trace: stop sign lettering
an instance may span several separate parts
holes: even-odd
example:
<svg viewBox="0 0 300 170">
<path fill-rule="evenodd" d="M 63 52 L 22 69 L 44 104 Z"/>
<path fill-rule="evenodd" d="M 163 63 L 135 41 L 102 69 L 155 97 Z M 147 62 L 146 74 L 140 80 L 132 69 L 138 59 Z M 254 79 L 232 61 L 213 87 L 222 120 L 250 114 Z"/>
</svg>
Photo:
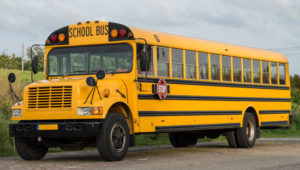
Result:
<svg viewBox="0 0 300 170">
<path fill-rule="evenodd" d="M 167 94 L 167 85 L 165 79 L 159 79 L 158 83 L 157 84 L 157 93 L 159 97 L 161 100 L 166 98 Z"/>
</svg>

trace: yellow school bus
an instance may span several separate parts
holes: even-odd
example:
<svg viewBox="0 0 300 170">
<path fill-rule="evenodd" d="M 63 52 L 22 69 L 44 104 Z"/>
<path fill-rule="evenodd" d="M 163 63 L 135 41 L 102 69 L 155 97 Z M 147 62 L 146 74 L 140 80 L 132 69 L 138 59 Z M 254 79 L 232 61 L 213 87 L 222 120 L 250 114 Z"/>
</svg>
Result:
<svg viewBox="0 0 300 170">
<path fill-rule="evenodd" d="M 94 21 L 70 25 L 57 30 L 50 34 L 45 43 L 45 80 L 35 82 L 25 87 L 22 96 L 22 101 L 12 106 L 11 119 L 20 122 L 9 125 L 10 135 L 14 137 L 18 154 L 25 160 L 37 160 L 43 158 L 49 147 L 59 147 L 63 149 L 81 149 L 88 146 L 96 146 L 100 154 L 104 160 L 112 161 L 121 160 L 126 154 L 129 146 L 134 146 L 134 135 L 146 133 L 168 133 L 171 144 L 175 147 L 185 147 L 195 145 L 199 137 L 217 138 L 221 135 L 225 135 L 230 147 L 237 148 L 248 148 L 253 147 L 262 127 L 288 125 L 291 107 L 290 98 L 290 92 L 289 67 L 287 58 L 281 54 L 275 52 L 186 37 L 141 29 L 110 22 Z M 35 71 L 37 61 L 32 63 Z"/>
</svg>

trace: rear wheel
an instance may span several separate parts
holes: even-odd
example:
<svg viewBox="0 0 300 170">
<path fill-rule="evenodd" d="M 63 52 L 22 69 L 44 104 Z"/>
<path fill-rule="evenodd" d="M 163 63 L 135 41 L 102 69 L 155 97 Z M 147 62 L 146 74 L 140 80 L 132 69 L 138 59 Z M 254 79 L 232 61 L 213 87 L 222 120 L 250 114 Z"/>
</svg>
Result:
<svg viewBox="0 0 300 170">
<path fill-rule="evenodd" d="M 257 123 L 255 118 L 253 114 L 249 113 L 245 113 L 243 123 L 243 127 L 236 130 L 236 140 L 239 147 L 248 148 L 253 147 L 255 144 L 257 136 Z"/>
<path fill-rule="evenodd" d="M 43 143 L 40 142 L 39 143 L 37 138 L 31 138 L 19 137 L 15 137 L 15 146 L 18 153 L 21 158 L 25 160 L 39 160 L 43 158 L 46 154 L 48 150 L 48 146 L 47 148 Z"/>
<path fill-rule="evenodd" d="M 169 137 L 171 144 L 175 147 L 190 147 L 195 146 L 196 143 L 198 138 L 193 135 L 194 134 L 180 133 L 169 133 Z"/>
<path fill-rule="evenodd" d="M 129 129 L 126 121 L 123 115 L 114 113 L 108 115 L 103 126 L 101 130 L 101 132 L 97 137 L 97 144 L 98 150 L 102 158 L 106 161 L 118 161 L 123 159 L 126 154 L 128 150 L 129 144 Z"/>
<path fill-rule="evenodd" d="M 236 139 L 236 131 L 235 129 L 233 130 L 227 131 L 225 135 L 226 135 L 226 137 L 228 144 L 231 148 L 237 148 L 238 146 Z"/>
</svg>

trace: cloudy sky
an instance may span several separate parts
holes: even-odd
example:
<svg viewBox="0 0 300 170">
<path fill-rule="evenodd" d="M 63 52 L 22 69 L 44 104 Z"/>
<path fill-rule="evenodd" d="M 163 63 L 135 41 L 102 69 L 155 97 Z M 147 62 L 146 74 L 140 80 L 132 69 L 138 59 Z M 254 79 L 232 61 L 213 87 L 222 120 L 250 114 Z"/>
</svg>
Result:
<svg viewBox="0 0 300 170">
<path fill-rule="evenodd" d="M 300 0 L 184 0 L 121 0 L 105 1 L 97 0 L 93 1 L 89 0 L 80 1 L 70 0 L 0 0 L 0 53 L 21 55 L 22 42 L 27 47 L 34 43 L 44 43 L 47 36 L 53 31 L 58 28 L 81 21 L 103 20 L 117 22 L 128 25 L 154 30 L 210 40 L 264 49 L 270 49 L 275 50 L 284 54 L 289 57 L 291 74 L 300 74 Z"/>
</svg>

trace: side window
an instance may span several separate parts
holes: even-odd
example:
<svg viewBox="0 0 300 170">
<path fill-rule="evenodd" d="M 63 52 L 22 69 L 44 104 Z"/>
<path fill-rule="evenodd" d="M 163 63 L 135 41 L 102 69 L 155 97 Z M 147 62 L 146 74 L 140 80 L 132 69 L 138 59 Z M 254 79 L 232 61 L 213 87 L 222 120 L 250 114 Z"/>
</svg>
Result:
<svg viewBox="0 0 300 170">
<path fill-rule="evenodd" d="M 142 52 L 144 45 L 145 44 L 137 44 L 137 71 L 139 75 L 145 75 L 145 72 L 143 71 L 141 71 L 142 64 L 141 62 L 142 54 L 143 56 Z M 148 75 L 152 75 L 153 77 L 154 73 L 153 62 L 154 62 L 153 57 L 153 46 L 148 45 L 147 50 L 148 55 L 150 64 L 150 67 L 147 73 Z"/>
<path fill-rule="evenodd" d="M 248 82 L 247 83 L 251 82 L 251 60 L 249 59 L 245 59 L 244 57 L 243 62 L 243 72 L 244 72 L 243 74 L 244 78 L 244 82 Z"/>
<path fill-rule="evenodd" d="M 285 85 L 286 83 L 286 76 L 285 69 L 286 71 L 285 67 L 285 64 L 283 63 L 279 63 L 279 73 L 280 81 L 280 85 Z"/>
<path fill-rule="evenodd" d="M 278 75 L 277 70 L 278 66 L 277 68 L 277 63 L 275 62 L 271 62 L 271 83 L 274 84 L 278 84 Z"/>
<path fill-rule="evenodd" d="M 256 83 L 261 83 L 260 74 L 261 71 L 260 66 L 260 61 L 258 60 L 253 60 L 253 82 Z"/>
<path fill-rule="evenodd" d="M 165 47 L 157 47 L 157 75 L 161 77 L 169 77 L 169 48 Z"/>
<path fill-rule="evenodd" d="M 231 81 L 231 57 L 229 56 L 222 56 L 222 71 L 223 81 Z"/>
<path fill-rule="evenodd" d="M 183 78 L 183 50 L 179 49 L 172 49 L 172 77 L 177 78 Z"/>
<path fill-rule="evenodd" d="M 267 61 L 262 61 L 262 65 L 263 75 L 262 73 L 263 79 L 263 83 L 265 84 L 269 84 L 269 62 Z"/>
<path fill-rule="evenodd" d="M 242 77 L 241 70 L 241 58 L 237 57 L 233 57 L 233 78 L 235 82 L 241 82 L 241 75 Z"/>
<path fill-rule="evenodd" d="M 186 62 L 186 78 L 189 79 L 196 79 L 196 52 L 194 51 L 190 51 L 186 50 L 185 52 Z"/>
<path fill-rule="evenodd" d="M 211 57 L 211 79 L 214 80 L 220 80 L 220 56 L 216 54 L 212 54 L 210 55 Z"/>
<path fill-rule="evenodd" d="M 199 70 L 199 79 L 206 79 L 207 81 L 208 77 L 208 54 L 206 53 L 198 52 L 198 56 Z"/>
</svg>

